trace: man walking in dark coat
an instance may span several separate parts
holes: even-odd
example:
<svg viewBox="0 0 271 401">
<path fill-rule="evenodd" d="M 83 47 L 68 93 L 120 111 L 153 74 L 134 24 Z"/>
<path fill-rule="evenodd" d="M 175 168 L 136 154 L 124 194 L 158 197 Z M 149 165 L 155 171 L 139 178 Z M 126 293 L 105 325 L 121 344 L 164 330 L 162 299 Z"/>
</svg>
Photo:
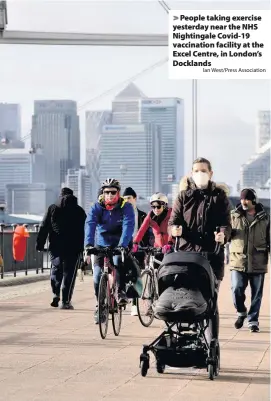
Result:
<svg viewBox="0 0 271 401">
<path fill-rule="evenodd" d="M 53 300 L 51 304 L 52 307 L 59 307 L 61 285 L 62 283 L 62 304 L 61 309 L 72 309 L 71 300 L 75 283 L 77 270 L 80 264 L 84 247 L 84 227 L 86 216 L 85 212 L 77 203 L 77 198 L 73 195 L 73 191 L 68 188 L 63 188 L 58 202 L 49 206 L 48 210 L 45 215 L 38 234 L 36 245 L 37 251 L 43 251 L 48 235 L 49 237 L 49 251 L 52 265 L 51 276 L 51 285 L 53 293 Z"/>
<path fill-rule="evenodd" d="M 235 328 L 240 329 L 243 325 L 246 318 L 248 319 L 248 326 L 251 332 L 255 333 L 259 332 L 259 320 L 260 310 L 263 294 L 265 276 L 268 270 L 270 249 L 270 217 L 266 212 L 263 206 L 258 200 L 255 190 L 251 188 L 246 188 L 241 191 L 240 203 L 231 213 L 231 222 L 232 228 L 230 250 L 231 286 L 234 305 L 238 314 L 238 317 L 235 323 Z M 251 291 L 251 305 L 248 311 L 245 305 L 245 290 L 250 283 Z"/>
</svg>

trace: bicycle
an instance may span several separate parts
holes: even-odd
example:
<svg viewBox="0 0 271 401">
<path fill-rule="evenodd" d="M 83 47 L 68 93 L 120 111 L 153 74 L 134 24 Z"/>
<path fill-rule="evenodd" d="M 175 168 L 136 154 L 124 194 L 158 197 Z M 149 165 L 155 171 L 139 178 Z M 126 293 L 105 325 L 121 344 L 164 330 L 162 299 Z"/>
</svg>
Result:
<svg viewBox="0 0 271 401">
<path fill-rule="evenodd" d="M 121 248 L 101 247 L 92 248 L 89 252 L 89 254 L 104 254 L 104 261 L 103 272 L 100 281 L 98 295 L 98 310 L 99 328 L 100 334 L 102 339 L 105 339 L 107 334 L 108 329 L 109 315 L 112 314 L 112 321 L 113 331 L 116 337 L 120 332 L 122 320 L 122 309 L 126 307 L 118 305 L 117 300 L 116 268 L 110 260 L 112 256 L 118 255 L 122 255 L 122 263 L 124 263 L 124 258 L 125 250 Z"/>
<path fill-rule="evenodd" d="M 141 297 L 137 298 L 137 307 L 138 317 L 141 324 L 145 327 L 149 327 L 152 323 L 154 319 L 154 311 L 155 303 L 158 299 L 159 295 L 158 290 L 157 269 L 154 268 L 154 262 L 161 264 L 161 261 L 155 259 L 155 255 L 162 252 L 162 248 L 146 247 L 140 247 L 138 251 L 143 251 L 146 253 L 145 268 L 142 273 L 141 276 L 143 287 L 143 289 Z M 144 312 L 141 311 L 141 301 L 143 301 L 143 306 Z M 145 321 L 144 318 L 148 318 Z"/>
</svg>

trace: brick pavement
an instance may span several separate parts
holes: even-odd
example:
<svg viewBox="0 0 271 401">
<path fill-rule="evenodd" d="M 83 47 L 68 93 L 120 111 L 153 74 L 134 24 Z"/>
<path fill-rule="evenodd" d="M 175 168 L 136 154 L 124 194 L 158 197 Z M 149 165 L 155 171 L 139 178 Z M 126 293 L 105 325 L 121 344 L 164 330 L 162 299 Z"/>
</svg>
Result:
<svg viewBox="0 0 271 401">
<path fill-rule="evenodd" d="M 151 341 L 161 330 L 161 323 L 156 320 L 151 328 L 143 328 L 136 317 L 130 317 L 128 311 L 124 317 L 122 330 L 119 337 L 113 336 L 111 326 L 106 340 L 100 340 L 97 326 L 93 324 L 94 303 L 91 277 L 87 277 L 83 283 L 77 281 L 74 296 L 75 311 L 65 311 L 53 309 L 48 306 L 51 299 L 48 281 L 7 288 L 0 288 L 0 311 L 1 315 L 0 334 L 0 401 L 67 401 L 71 400 L 84 401 L 165 401 L 173 400 L 196 401 L 269 401 L 269 302 L 269 276 L 266 281 L 265 293 L 260 322 L 261 332 L 253 335 L 245 327 L 237 332 L 233 327 L 235 316 L 229 286 L 229 273 L 222 283 L 219 302 L 221 317 L 220 339 L 221 343 L 221 375 L 212 382 L 208 380 L 206 370 L 182 369 L 166 369 L 166 374 L 158 375 L 153 365 L 145 379 L 141 377 L 139 369 L 139 358 L 142 344 Z"/>
</svg>

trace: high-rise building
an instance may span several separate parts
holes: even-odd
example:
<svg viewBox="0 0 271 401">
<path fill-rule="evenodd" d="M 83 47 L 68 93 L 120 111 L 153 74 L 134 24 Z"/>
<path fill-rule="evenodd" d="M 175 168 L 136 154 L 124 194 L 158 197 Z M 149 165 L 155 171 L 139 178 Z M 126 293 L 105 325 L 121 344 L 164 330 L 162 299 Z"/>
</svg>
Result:
<svg viewBox="0 0 271 401">
<path fill-rule="evenodd" d="M 160 126 L 161 131 L 162 155 L 161 159 L 162 177 L 162 191 L 168 194 L 171 190 L 171 184 L 182 177 L 184 173 L 184 103 L 182 99 L 174 98 L 151 98 L 147 99 L 141 100 L 140 106 L 141 114 L 141 124 L 152 123 Z"/>
<path fill-rule="evenodd" d="M 149 98 L 141 92 L 137 86 L 131 83 L 121 92 L 117 95 L 112 104 L 112 124 L 144 124 L 153 123 L 161 127 L 162 155 L 161 163 L 162 165 L 162 184 L 161 189 L 168 194 L 171 190 L 172 183 L 179 180 L 184 175 L 184 103 L 182 99 L 174 98 Z"/>
<path fill-rule="evenodd" d="M 137 124 L 141 123 L 140 106 L 140 100 L 147 98 L 140 90 L 135 84 L 131 83 L 121 91 L 115 98 L 112 103 L 112 124 Z"/>
<path fill-rule="evenodd" d="M 173 204 L 176 199 L 179 193 L 179 183 L 177 184 L 172 184 L 172 189 L 171 194 L 172 198 L 172 202 Z"/>
<path fill-rule="evenodd" d="M 21 114 L 20 105 L 16 104 L 0 103 L 0 140 L 10 142 L 15 141 L 19 141 L 21 136 Z"/>
<path fill-rule="evenodd" d="M 35 101 L 34 108 L 34 114 L 32 120 L 32 130 L 31 134 L 32 146 L 35 149 L 42 149 L 46 160 L 45 169 L 45 182 L 47 186 L 54 187 L 58 191 L 61 184 L 64 181 L 68 168 L 79 168 L 80 164 L 80 141 L 79 118 L 77 114 L 77 106 L 75 101 L 67 100 L 45 100 L 43 101 Z"/>
<path fill-rule="evenodd" d="M 161 174 L 161 139 L 159 129 L 155 124 L 135 124 L 133 125 L 108 125 L 104 126 L 100 141 L 100 179 L 101 181 L 109 177 L 113 177 L 119 179 L 123 188 L 130 186 L 143 198 L 149 197 L 153 193 L 160 190 Z"/>
<path fill-rule="evenodd" d="M 86 111 L 86 123 L 85 127 L 86 137 L 86 147 L 87 151 L 94 149 L 97 149 L 99 139 L 102 129 L 103 125 L 111 124 L 112 116 L 112 112 L 108 110 L 94 110 L 90 111 Z"/>
<path fill-rule="evenodd" d="M 91 182 L 90 177 L 87 173 L 85 167 L 81 167 L 78 169 L 69 169 L 66 176 L 65 183 L 61 186 L 65 186 L 73 190 L 74 194 L 78 200 L 78 204 L 82 207 L 87 211 L 89 210 L 91 203 Z"/>
<path fill-rule="evenodd" d="M 271 111 L 269 110 L 262 110 L 258 112 L 257 120 L 256 135 L 256 152 L 258 152 L 266 143 L 270 141 L 271 138 L 270 133 L 270 125 L 271 121 L 270 119 Z"/>
<path fill-rule="evenodd" d="M 55 196 L 53 191 L 47 188 L 44 183 L 33 183 L 31 184 L 10 184 L 6 185 L 6 197 L 5 195 L 7 209 L 8 213 L 13 214 L 25 214 L 44 215 L 45 212 L 49 205 L 56 201 Z"/>
<path fill-rule="evenodd" d="M 243 188 L 249 187 L 258 190 L 263 189 L 270 190 L 270 159 L 271 143 L 270 139 L 269 142 L 264 145 L 259 149 L 257 153 L 252 156 L 245 164 L 241 166 L 241 172 L 240 187 Z"/>
<path fill-rule="evenodd" d="M 86 164 L 87 172 L 90 177 L 91 181 L 91 202 L 95 202 L 97 198 L 97 194 L 100 187 L 99 164 L 99 144 L 98 146 L 98 150 L 94 149 L 88 151 L 88 159 Z M 100 138 L 99 141 L 100 143 Z"/>
<path fill-rule="evenodd" d="M 3 152 L 0 152 L 0 203 L 5 201 L 5 197 L 6 185 L 11 184 L 19 184 L 44 183 L 44 175 L 45 157 L 41 152 L 33 153 L 26 149 L 8 149 Z"/>
<path fill-rule="evenodd" d="M 86 168 L 91 180 L 91 191 L 90 196 L 92 201 L 95 201 L 97 193 L 99 186 L 99 150 L 100 136 L 104 125 L 111 124 L 112 120 L 112 115 L 111 111 L 106 110 L 102 111 L 87 111 L 86 114 Z"/>
<path fill-rule="evenodd" d="M 256 150 L 255 154 L 251 156 L 247 162 L 241 166 L 240 188 L 250 187 L 255 189 L 258 193 L 259 190 L 266 191 L 270 191 L 270 156 L 271 148 L 270 125 L 270 111 L 264 110 L 266 111 L 259 111 L 258 114 L 256 130 Z"/>
</svg>

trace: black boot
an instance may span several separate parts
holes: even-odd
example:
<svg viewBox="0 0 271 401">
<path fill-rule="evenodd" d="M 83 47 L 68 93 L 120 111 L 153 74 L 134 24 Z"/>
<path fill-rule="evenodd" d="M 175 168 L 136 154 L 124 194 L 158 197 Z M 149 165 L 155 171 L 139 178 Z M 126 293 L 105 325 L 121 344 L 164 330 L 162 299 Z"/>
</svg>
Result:
<svg viewBox="0 0 271 401">
<path fill-rule="evenodd" d="M 236 329 L 241 329 L 243 327 L 244 321 L 246 318 L 246 316 L 239 316 L 236 321 L 234 325 Z"/>
<path fill-rule="evenodd" d="M 56 309 L 59 305 L 60 297 L 56 296 L 53 298 L 53 300 L 50 305 L 53 307 L 56 307 Z"/>
<path fill-rule="evenodd" d="M 68 303 L 62 303 L 62 304 L 60 308 L 61 309 L 70 310 L 74 310 L 74 308 L 70 302 L 66 302 Z"/>
</svg>

